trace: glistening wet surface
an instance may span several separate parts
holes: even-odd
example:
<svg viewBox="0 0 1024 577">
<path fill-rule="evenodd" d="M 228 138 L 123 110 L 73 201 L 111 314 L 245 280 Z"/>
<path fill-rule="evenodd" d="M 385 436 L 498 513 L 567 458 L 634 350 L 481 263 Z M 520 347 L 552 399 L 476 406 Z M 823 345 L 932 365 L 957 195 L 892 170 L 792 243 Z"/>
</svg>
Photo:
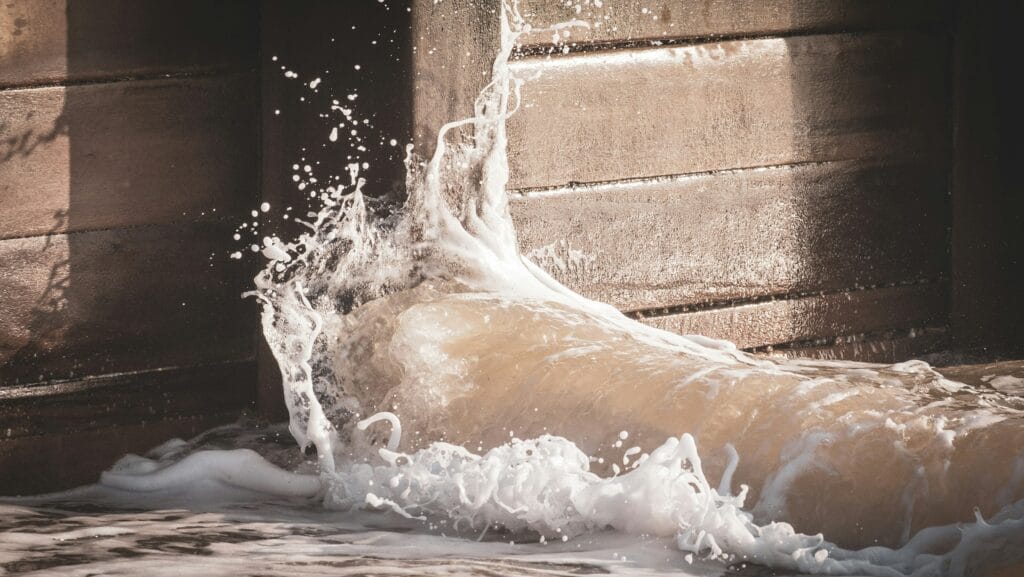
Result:
<svg viewBox="0 0 1024 577">
<path fill-rule="evenodd" d="M 725 564 L 694 559 L 678 549 L 673 539 L 650 536 L 637 537 L 609 531 L 587 534 L 565 542 L 541 540 L 536 533 L 511 534 L 497 527 L 481 532 L 454 529 L 447 519 L 425 520 L 407 519 L 390 512 L 327 510 L 315 499 L 278 500 L 213 483 L 199 483 L 155 494 L 134 494 L 94 485 L 57 495 L 0 501 L 0 575 L 280 575 L 413 575 L 536 576 L 583 575 L 678 575 L 756 577 L 790 575 L 755 564 Z M 249 420 L 213 430 L 187 442 L 172 442 L 156 449 L 151 458 L 170 452 L 251 448 L 276 465 L 297 470 L 315 467 L 314 458 L 301 455 L 284 426 L 262 427 Z M 974 385 L 994 387 L 1024 381 L 1024 360 L 948 367 L 942 371 Z"/>
<path fill-rule="evenodd" d="M 511 535 L 497 527 L 482 533 L 454 530 L 447 520 L 419 521 L 384 512 L 326 510 L 317 499 L 281 500 L 211 483 L 198 483 L 163 492 L 142 494 L 124 492 L 92 485 L 56 495 L 0 501 L 0 575 L 242 575 L 265 576 L 321 575 L 553 575 L 634 574 L 673 572 L 675 565 L 688 563 L 668 539 L 649 539 L 637 544 L 631 537 L 610 533 L 568 543 L 540 543 L 536 535 Z M 283 426 L 262 427 L 248 421 L 210 431 L 188 442 L 169 442 L 148 455 L 155 458 L 169 451 L 252 449 L 279 465 L 297 468 L 314 465 L 312 459 L 302 456 Z M 629 561 L 632 553 L 649 561 L 664 556 L 661 571 Z M 693 571 L 701 575 L 718 575 L 726 569 L 712 562 Z M 737 574 L 761 576 L 771 573 L 746 571 Z"/>
<path fill-rule="evenodd" d="M 688 562 L 669 539 L 629 537 L 612 533 L 591 535 L 568 543 L 539 543 L 536 536 L 513 536 L 496 531 L 478 541 L 472 536 L 449 535 L 443 527 L 403 519 L 391 514 L 328 512 L 314 504 L 271 502 L 240 503 L 210 508 L 137 510 L 98 506 L 74 501 L 55 501 L 32 506 L 0 505 L 0 571 L 5 575 L 290 575 L 603 575 L 644 575 L 649 574 L 767 576 L 780 574 L 759 566 L 726 567 L 712 563 Z"/>
<path fill-rule="evenodd" d="M 236 490 L 201 484 L 170 493 L 146 496 L 125 494 L 100 487 L 90 487 L 37 500 L 0 504 L 0 575 L 412 575 L 570 575 L 663 573 L 688 564 L 669 539 L 637 539 L 612 533 L 592 535 L 572 542 L 540 543 L 536 535 L 512 535 L 496 529 L 480 535 L 460 533 L 443 520 L 436 522 L 404 519 L 391 513 L 326 511 L 318 502 L 305 500 L 282 501 L 254 495 L 248 500 Z M 216 433 L 221 441 L 237 436 L 252 440 L 241 428 L 226 428 Z M 724 572 L 722 566 L 696 564 L 692 574 L 713 575 Z M 770 572 L 745 570 L 735 574 L 761 576 Z M 143 508 L 142 503 L 159 504 L 159 508 Z"/>
</svg>

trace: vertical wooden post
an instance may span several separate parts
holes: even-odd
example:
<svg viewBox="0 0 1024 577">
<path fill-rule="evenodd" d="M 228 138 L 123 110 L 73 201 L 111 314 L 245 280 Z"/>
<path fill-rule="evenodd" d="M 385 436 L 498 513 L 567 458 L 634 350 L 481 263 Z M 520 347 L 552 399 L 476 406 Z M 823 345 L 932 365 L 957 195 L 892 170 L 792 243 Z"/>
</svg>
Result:
<svg viewBox="0 0 1024 577">
<path fill-rule="evenodd" d="M 424 158 L 429 158 L 434 151 L 438 129 L 445 123 L 472 116 L 474 102 L 481 89 L 489 82 L 492 62 L 500 42 L 498 2 L 489 0 L 465 0 L 438 3 L 433 0 L 412 0 L 412 62 L 414 77 L 413 98 L 414 137 L 417 153 Z"/>
</svg>

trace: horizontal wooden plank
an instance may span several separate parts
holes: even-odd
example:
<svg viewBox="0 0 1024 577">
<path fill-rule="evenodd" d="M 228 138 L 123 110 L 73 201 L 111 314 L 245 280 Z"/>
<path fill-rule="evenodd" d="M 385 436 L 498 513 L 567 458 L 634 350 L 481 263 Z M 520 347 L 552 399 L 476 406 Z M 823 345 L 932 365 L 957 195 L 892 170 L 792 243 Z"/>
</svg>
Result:
<svg viewBox="0 0 1024 577">
<path fill-rule="evenodd" d="M 733 171 L 645 181 L 584 186 L 513 196 L 511 207 L 523 252 L 561 281 L 584 295 L 629 310 L 755 298 L 761 296 L 892 284 L 948 276 L 947 227 L 949 222 L 946 172 L 936 169 L 937 163 L 888 163 L 872 161 L 849 161 L 778 168 Z"/>
<path fill-rule="evenodd" d="M 257 64 L 259 23 L 259 3 L 246 0 L 87 0 L 8 0 L 0 5 L 0 86 L 87 80 L 117 77 L 231 69 L 251 69 Z"/>
<path fill-rule="evenodd" d="M 254 355 L 257 316 L 254 303 L 239 296 L 251 283 L 252 264 L 228 260 L 231 229 L 223 225 L 196 224 L 109 230 L 16 239 L 0 240 L 0 299 L 4 304 L 4 314 L 0 316 L 0 385 L 4 385 L 249 358 Z"/>
<path fill-rule="evenodd" d="M 883 363 L 896 363 L 918 358 L 948 348 L 952 341 L 947 327 L 926 327 L 910 330 L 898 331 L 891 334 L 840 336 L 835 337 L 827 344 L 806 344 L 799 346 L 776 349 L 772 354 L 793 358 L 807 358 L 825 360 L 836 360 Z"/>
<path fill-rule="evenodd" d="M 683 334 L 696 334 L 729 340 L 741 348 L 763 347 L 847 335 L 945 325 L 948 321 L 948 286 L 943 283 L 884 288 L 769 301 L 731 307 L 644 318 L 641 322 L 666 330 Z"/>
<path fill-rule="evenodd" d="M 520 12 L 533 28 L 542 29 L 558 23 L 577 19 L 587 22 L 590 26 L 571 29 L 568 37 L 563 37 L 562 42 L 584 44 L 631 41 L 703 38 L 721 36 L 755 36 L 863 29 L 907 28 L 936 29 L 950 20 L 950 2 L 941 0 L 810 0 L 623 0 L 612 2 L 553 2 L 549 0 L 520 0 Z M 521 42 L 528 47 L 553 44 L 552 32 L 531 32 L 520 38 Z"/>
<path fill-rule="evenodd" d="M 0 91 L 0 238 L 131 225 L 179 222 L 239 213 L 257 206 L 258 146 L 258 90 L 255 76 L 238 75 L 221 78 L 173 79 Z"/>
<path fill-rule="evenodd" d="M 253 405 L 255 397 L 255 363 L 252 359 L 217 364 L 116 374 L 40 385 L 33 385 L 0 389 L 0 439 L 61 435 L 127 425 L 136 425 L 164 420 L 240 411 Z"/>
<path fill-rule="evenodd" d="M 58 490 L 96 481 L 99 474 L 127 452 L 141 453 L 174 437 L 188 438 L 214 426 L 235 421 L 253 402 L 255 375 L 254 362 L 244 362 L 122 375 L 36 387 L 23 387 L 16 391 L 0 390 L 0 488 L 0 495 L 29 494 Z"/>
<path fill-rule="evenodd" d="M 737 168 L 868 157 L 909 157 L 922 154 L 945 154 L 948 148 L 946 41 L 941 36 L 907 32 L 891 32 L 749 40 L 687 46 L 635 49 L 520 60 L 512 64 L 516 74 L 525 78 L 541 75 L 524 86 L 523 106 L 509 121 L 511 187 L 520 188 L 561 186 L 573 182 L 596 182 Z"/>
<path fill-rule="evenodd" d="M 623 41 L 765 36 L 860 30 L 895 29 L 942 30 L 951 18 L 950 1 L 910 0 L 895 2 L 872 0 L 627 0 L 603 2 L 599 8 L 592 2 L 555 2 L 547 0 L 520 0 L 521 11 L 535 30 L 577 17 L 589 21 L 591 27 L 572 29 L 569 42 L 583 44 L 610 43 L 613 48 Z M 414 81 L 415 138 L 419 151 L 427 157 L 432 152 L 437 128 L 446 122 L 472 115 L 474 98 L 489 76 L 491 61 L 497 50 L 499 34 L 496 10 L 490 2 L 437 2 L 433 0 L 412 0 Z M 521 37 L 527 52 L 551 43 L 552 32 L 534 32 Z"/>
<path fill-rule="evenodd" d="M 101 473 L 126 454 L 143 452 L 173 438 L 188 438 L 216 426 L 229 423 L 238 418 L 239 411 L 197 416 L 103 429 L 41 437 L 31 437 L 9 440 L 0 440 L 0 468 L 4 473 L 0 478 L 0 495 L 32 495 L 68 489 L 97 482 Z"/>
</svg>

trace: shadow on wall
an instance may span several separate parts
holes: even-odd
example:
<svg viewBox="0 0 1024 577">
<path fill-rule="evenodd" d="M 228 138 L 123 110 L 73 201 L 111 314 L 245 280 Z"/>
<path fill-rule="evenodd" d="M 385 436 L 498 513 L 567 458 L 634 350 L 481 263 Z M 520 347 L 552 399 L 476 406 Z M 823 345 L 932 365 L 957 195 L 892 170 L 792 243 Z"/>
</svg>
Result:
<svg viewBox="0 0 1024 577">
<path fill-rule="evenodd" d="M 45 357 L 49 348 L 64 337 L 70 290 L 70 259 L 66 244 L 60 235 L 69 228 L 69 206 L 50 210 L 51 227 L 31 232 L 46 236 L 7 240 L 3 256 L 8 275 L 3 298 L 7 307 L 2 319 L 4 342 L 0 343 L 0 382 L 6 385 L 43 380 L 46 370 L 38 363 L 41 356 Z M 47 113 L 30 108 L 19 107 L 8 121 L 0 124 L 0 164 L 11 164 L 12 172 L 39 164 L 33 156 L 41 156 L 43 163 L 47 164 L 53 149 L 66 148 L 70 129 L 68 117 L 58 110 L 57 118 L 38 120 Z M 3 194 L 11 194 L 11 187 L 25 184 L 18 182 L 5 185 Z M 59 164 L 48 168 L 54 171 L 62 169 Z M 37 217 L 32 225 L 40 224 Z"/>
<path fill-rule="evenodd" d="M 258 4 L 247 0 L 52 0 L 8 0 L 0 5 L 0 303 L 0 471 L 0 494 L 40 492 L 87 482 L 120 455 L 232 420 L 255 399 L 255 304 L 240 297 L 253 273 L 254 257 L 239 262 L 228 260 L 233 229 L 258 202 Z"/>
<path fill-rule="evenodd" d="M 922 10 L 894 5 L 852 4 L 845 16 L 852 28 L 823 35 L 812 29 L 783 39 L 790 72 L 790 152 L 798 165 L 790 169 L 792 197 L 786 198 L 785 223 L 802 284 L 842 298 L 821 300 L 819 312 L 832 325 L 793 331 L 824 339 L 802 345 L 839 344 L 834 335 L 849 335 L 855 342 L 847 347 L 837 346 L 830 354 L 895 360 L 942 347 L 949 321 L 949 224 L 950 118 L 948 4 L 938 2 Z M 821 5 L 795 3 L 791 17 L 791 29 L 802 30 Z M 798 325 L 809 317 L 799 313 L 790 320 Z"/>
<path fill-rule="evenodd" d="M 1020 178 L 1022 118 L 1012 74 L 1022 50 L 1012 27 L 1022 17 L 1020 3 L 952 0 L 910 10 L 892 3 L 882 13 L 889 23 L 869 31 L 785 39 L 792 69 L 793 148 L 804 157 L 827 162 L 815 177 L 824 185 L 792 207 L 806 269 L 812 274 L 828 271 L 846 282 L 828 289 L 893 287 L 890 293 L 914 291 L 929 303 L 916 309 L 894 302 L 877 310 L 889 309 L 890 338 L 937 331 L 940 337 L 931 348 L 975 349 L 983 356 L 1012 356 L 1024 353 L 1024 310 L 1012 302 L 1024 284 L 1024 196 Z M 792 24 L 797 28 L 814 6 L 794 3 Z M 880 8 L 864 3 L 865 18 Z M 869 310 L 853 308 L 849 315 L 871 314 Z M 906 301 L 920 306 L 921 297 Z"/>
<path fill-rule="evenodd" d="M 17 129 L 8 122 L 0 122 L 0 162 L 8 162 L 18 156 L 29 156 L 40 146 L 48 145 L 61 136 L 66 136 L 68 132 L 66 118 L 62 115 L 55 120 L 51 129 L 38 135 L 34 128 L 28 128 L 19 133 Z M 24 120 L 31 121 L 31 112 Z"/>
<path fill-rule="evenodd" d="M 253 306 L 240 300 L 246 266 L 228 261 L 230 226 L 238 222 L 242 210 L 256 205 L 257 92 L 253 70 L 258 26 L 246 2 L 206 3 L 192 0 L 180 3 L 104 0 L 100 2 L 10 3 L 5 9 L 14 19 L 22 44 L 11 44 L 23 53 L 11 76 L 22 75 L 24 87 L 0 95 L 8 114 L 0 129 L 0 163 L 8 163 L 3 191 L 11 208 L 0 256 L 8 273 L 0 284 L 7 309 L 0 347 L 0 382 L 6 386 L 219 361 L 236 354 L 255 324 L 240 318 L 253 315 Z"/>
<path fill-rule="evenodd" d="M 39 365 L 40 356 L 45 358 L 50 346 L 65 337 L 69 298 L 71 259 L 54 241 L 54 235 L 66 229 L 69 219 L 67 210 L 56 210 L 53 215 L 54 224 L 38 249 L 25 251 L 23 257 L 48 264 L 48 270 L 41 290 L 35 300 L 28 302 L 27 319 L 23 325 L 27 342 L 15 349 L 6 349 L 14 343 L 4 345 L 4 365 L 12 370 L 15 382 L 22 379 L 29 381 L 46 379 L 46 369 Z M 22 261 L 23 266 L 22 271 L 28 268 L 28 262 Z"/>
</svg>

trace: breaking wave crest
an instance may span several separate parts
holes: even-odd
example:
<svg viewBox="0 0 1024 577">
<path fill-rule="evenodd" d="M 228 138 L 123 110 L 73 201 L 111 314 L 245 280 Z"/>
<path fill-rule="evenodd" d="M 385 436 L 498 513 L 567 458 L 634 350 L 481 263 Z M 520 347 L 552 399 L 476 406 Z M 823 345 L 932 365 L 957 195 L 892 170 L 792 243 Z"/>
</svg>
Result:
<svg viewBox="0 0 1024 577">
<path fill-rule="evenodd" d="M 565 540 L 611 527 L 626 534 L 672 536 L 680 549 L 700 558 L 757 562 L 777 568 L 838 575 L 961 575 L 1024 558 L 1024 403 L 1018 398 L 949 381 L 920 361 L 889 366 L 748 356 L 728 342 L 663 332 L 630 320 L 611 307 L 574 294 L 521 254 L 508 208 L 505 122 L 518 104 L 522 83 L 507 66 L 518 35 L 527 27 L 513 5 L 502 7 L 502 48 L 493 63 L 492 80 L 476 101 L 474 117 L 442 126 L 430 161 L 407 154 L 407 201 L 397 212 L 366 199 L 358 165 L 351 165 L 348 183 L 321 190 L 322 208 L 294 242 L 267 238 L 263 251 L 271 262 L 255 279 L 265 336 L 281 369 L 292 434 L 302 450 L 316 450 L 316 472 L 285 472 L 248 450 L 196 452 L 180 459 L 125 461 L 104 476 L 104 484 L 130 490 L 152 490 L 206 479 L 275 495 L 316 497 L 329 507 L 384 510 L 429 522 L 450 518 L 459 530 L 482 532 L 494 529 L 539 535 L 542 540 Z M 748 482 L 733 492 L 733 478 Z M 704 471 L 722 478 L 714 486 Z"/>
</svg>

